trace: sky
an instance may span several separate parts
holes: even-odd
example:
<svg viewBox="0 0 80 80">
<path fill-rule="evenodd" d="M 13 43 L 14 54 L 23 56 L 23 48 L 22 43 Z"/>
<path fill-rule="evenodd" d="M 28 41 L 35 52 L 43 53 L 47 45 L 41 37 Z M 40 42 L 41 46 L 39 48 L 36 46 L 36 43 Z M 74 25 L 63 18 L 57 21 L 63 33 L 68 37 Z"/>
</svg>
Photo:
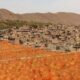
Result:
<svg viewBox="0 0 80 80">
<path fill-rule="evenodd" d="M 42 13 L 51 12 L 55 13 L 56 12 L 71 12 L 80 13 L 80 0 L 0 0 L 0 8 L 8 9 L 9 10 L 16 13 L 30 13 L 41 12 Z"/>
</svg>

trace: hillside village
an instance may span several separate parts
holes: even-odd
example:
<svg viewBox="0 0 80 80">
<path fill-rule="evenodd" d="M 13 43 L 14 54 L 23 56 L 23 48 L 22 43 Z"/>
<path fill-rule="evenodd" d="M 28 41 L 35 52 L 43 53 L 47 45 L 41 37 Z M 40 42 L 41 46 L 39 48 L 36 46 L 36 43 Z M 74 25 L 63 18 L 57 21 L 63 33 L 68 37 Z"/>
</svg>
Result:
<svg viewBox="0 0 80 80">
<path fill-rule="evenodd" d="M 72 51 L 79 51 L 80 49 L 80 26 L 69 25 L 55 24 L 44 24 L 42 25 L 34 24 L 32 25 L 23 25 L 23 26 L 18 28 L 16 27 L 6 29 L 0 30 L 0 40 L 7 40 L 14 44 L 21 44 L 27 47 L 32 47 L 45 49 L 53 51 L 57 50 L 59 51 L 63 51 L 67 52 Z"/>
<path fill-rule="evenodd" d="M 7 40 L 12 43 L 15 44 L 19 44 L 23 45 L 27 47 L 31 47 L 40 48 L 53 51 L 57 50 L 58 51 L 63 51 L 67 52 L 74 51 L 80 51 L 80 16 L 79 14 L 71 13 L 62 12 L 56 13 L 35 13 L 17 14 L 12 12 L 5 9 L 0 9 L 0 40 Z"/>
</svg>

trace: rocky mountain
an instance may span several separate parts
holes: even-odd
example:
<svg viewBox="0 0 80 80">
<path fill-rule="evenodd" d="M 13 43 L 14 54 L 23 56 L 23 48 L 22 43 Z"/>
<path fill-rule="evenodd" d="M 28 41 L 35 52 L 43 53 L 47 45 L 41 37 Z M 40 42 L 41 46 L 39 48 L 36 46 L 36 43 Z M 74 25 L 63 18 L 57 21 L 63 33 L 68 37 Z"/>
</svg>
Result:
<svg viewBox="0 0 80 80">
<path fill-rule="evenodd" d="M 32 21 L 36 22 L 34 21 L 39 22 L 49 22 L 54 23 L 65 24 L 76 25 L 80 25 L 80 15 L 79 14 L 71 13 L 60 12 L 58 13 L 30 13 L 20 14 L 16 14 L 5 9 L 0 9 L 0 20 L 23 20 L 28 21 Z"/>
<path fill-rule="evenodd" d="M 0 20 L 12 20 L 17 19 L 17 15 L 16 14 L 9 11 L 5 9 L 0 9 Z"/>
</svg>

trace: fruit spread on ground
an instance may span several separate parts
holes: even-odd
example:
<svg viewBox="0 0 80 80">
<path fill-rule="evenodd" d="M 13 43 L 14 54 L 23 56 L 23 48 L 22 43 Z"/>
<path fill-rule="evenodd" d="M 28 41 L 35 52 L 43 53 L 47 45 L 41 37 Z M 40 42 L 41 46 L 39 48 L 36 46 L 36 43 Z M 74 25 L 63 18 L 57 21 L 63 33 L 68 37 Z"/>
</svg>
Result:
<svg viewBox="0 0 80 80">
<path fill-rule="evenodd" d="M 80 80 L 80 56 L 79 52 L 67 52 L 65 55 L 65 52 L 54 51 L 50 51 L 36 48 L 26 47 L 18 44 L 18 45 L 13 44 L 6 41 L 0 41 L 0 80 Z"/>
</svg>

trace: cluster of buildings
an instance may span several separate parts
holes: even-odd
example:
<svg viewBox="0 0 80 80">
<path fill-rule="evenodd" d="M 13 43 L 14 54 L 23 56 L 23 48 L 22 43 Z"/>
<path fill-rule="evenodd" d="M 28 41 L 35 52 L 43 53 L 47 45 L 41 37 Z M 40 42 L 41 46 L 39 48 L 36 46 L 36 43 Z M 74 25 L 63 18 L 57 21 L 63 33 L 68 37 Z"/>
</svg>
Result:
<svg viewBox="0 0 80 80">
<path fill-rule="evenodd" d="M 8 40 L 13 43 L 17 44 L 21 44 L 25 46 L 33 47 L 38 48 L 43 48 L 48 50 L 52 50 L 67 51 L 76 51 L 74 50 L 79 51 L 80 49 L 80 26 L 67 25 L 57 24 L 49 24 L 51 25 L 46 25 L 38 26 L 40 25 L 32 26 L 25 26 L 24 24 L 24 26 L 17 29 L 16 27 L 9 29 L 1 30 L 0 33 L 0 39 L 3 40 Z"/>
</svg>

